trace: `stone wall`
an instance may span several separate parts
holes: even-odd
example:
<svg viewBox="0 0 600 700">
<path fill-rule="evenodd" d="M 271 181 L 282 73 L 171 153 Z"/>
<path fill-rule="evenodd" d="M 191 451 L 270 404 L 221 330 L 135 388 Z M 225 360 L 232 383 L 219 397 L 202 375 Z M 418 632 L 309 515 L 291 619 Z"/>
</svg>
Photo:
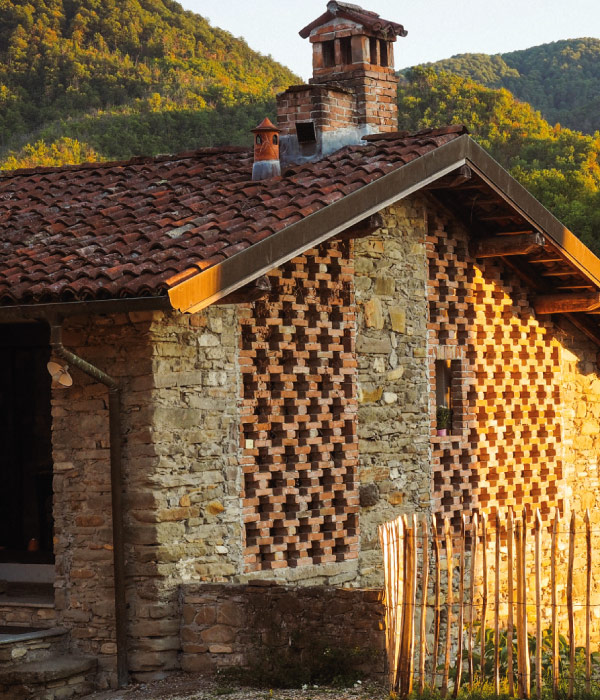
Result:
<svg viewBox="0 0 600 700">
<path fill-rule="evenodd" d="M 71 630 L 72 643 L 76 649 L 98 658 L 102 684 L 106 684 L 114 672 L 116 647 L 115 638 L 108 415 L 108 389 L 72 367 L 74 383 L 69 389 L 53 387 L 52 411 L 53 429 L 55 548 L 56 566 L 55 597 L 58 623 Z M 147 343 L 148 320 L 139 321 L 130 315 L 76 319 L 64 323 L 63 343 L 66 347 L 113 376 L 123 387 L 122 417 L 125 437 L 124 460 L 126 471 L 134 462 L 141 471 L 147 467 L 147 458 L 143 453 L 149 440 L 148 426 L 151 409 L 147 404 L 148 391 L 134 389 L 135 383 L 151 373 L 150 349 Z"/>
<path fill-rule="evenodd" d="M 348 678 L 354 674 L 382 679 L 385 669 L 383 614 L 380 591 L 318 587 L 293 588 L 256 581 L 254 585 L 223 585 L 213 584 L 184 586 L 182 590 L 182 668 L 188 672 L 211 673 L 230 668 L 248 668 L 254 678 L 265 682 L 278 676 L 283 681 L 310 679 L 302 674 L 335 672 Z"/>
<path fill-rule="evenodd" d="M 381 585 L 382 567 L 377 528 L 379 524 L 408 512 L 430 512 L 429 418 L 427 362 L 427 323 L 425 225 L 424 203 L 418 198 L 409 198 L 383 212 L 383 227 L 373 235 L 355 242 L 356 298 L 358 310 L 357 346 L 359 407 L 358 422 L 361 495 L 360 529 L 360 585 Z"/>
<path fill-rule="evenodd" d="M 234 307 L 215 307 L 198 316 L 165 315 L 161 313 L 133 314 L 69 322 L 64 331 L 64 345 L 115 377 L 121 385 L 124 438 L 123 460 L 126 484 L 125 498 L 130 649 L 129 660 L 132 672 L 140 678 L 178 668 L 179 632 L 178 584 L 185 581 L 222 580 L 241 569 L 242 539 L 240 507 L 238 386 L 240 379 L 236 361 L 238 348 L 236 313 Z M 73 388 L 53 390 L 53 443 L 55 466 L 55 505 L 56 601 L 59 622 L 71 630 L 75 648 L 99 658 L 102 685 L 113 678 L 115 657 L 108 423 L 106 388 L 74 370 Z"/>
</svg>

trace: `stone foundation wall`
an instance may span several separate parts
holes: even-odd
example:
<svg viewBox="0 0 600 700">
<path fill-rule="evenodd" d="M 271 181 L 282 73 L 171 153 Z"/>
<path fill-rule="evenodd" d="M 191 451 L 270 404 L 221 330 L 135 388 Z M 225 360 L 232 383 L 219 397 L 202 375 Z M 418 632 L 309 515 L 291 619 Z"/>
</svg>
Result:
<svg viewBox="0 0 600 700">
<path fill-rule="evenodd" d="M 284 680 L 302 679 L 306 673 L 333 670 L 332 664 L 339 666 L 339 674 L 348 677 L 354 674 L 382 679 L 385 671 L 385 644 L 381 592 L 377 590 L 339 589 L 328 587 L 287 587 L 265 582 L 257 582 L 253 585 L 190 585 L 182 587 L 182 668 L 188 672 L 209 673 L 235 668 L 247 668 L 257 678 L 264 680 L 285 674 Z"/>
</svg>

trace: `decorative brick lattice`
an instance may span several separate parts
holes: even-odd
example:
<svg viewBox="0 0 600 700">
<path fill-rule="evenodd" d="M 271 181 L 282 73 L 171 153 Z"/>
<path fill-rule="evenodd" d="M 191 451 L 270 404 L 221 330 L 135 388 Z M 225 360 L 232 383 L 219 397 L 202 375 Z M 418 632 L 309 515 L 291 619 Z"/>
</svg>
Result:
<svg viewBox="0 0 600 700">
<path fill-rule="evenodd" d="M 564 474 L 560 451 L 561 425 L 558 414 L 560 403 L 560 346 L 551 323 L 536 319 L 529 303 L 527 291 L 502 263 L 487 261 L 482 266 L 469 257 L 467 233 L 443 215 L 435 216 L 431 212 L 428 224 L 429 296 L 429 352 L 433 457 L 433 490 L 435 507 L 438 512 L 452 515 L 454 525 L 458 528 L 461 513 L 477 510 L 492 514 L 511 505 L 517 513 L 525 507 L 539 507 L 545 516 L 557 505 L 562 506 L 558 486 Z M 451 360 L 452 380 L 453 424 L 448 437 L 438 437 L 435 430 L 436 360 Z"/>
<path fill-rule="evenodd" d="M 261 300 L 241 312 L 241 346 L 240 359 L 243 375 L 242 423 L 244 489 L 245 559 L 247 571 L 347 560 L 357 556 L 358 500 L 356 473 L 358 458 L 356 423 L 357 410 L 353 273 L 349 242 L 333 241 L 269 273 L 272 289 L 268 299 Z"/>
</svg>

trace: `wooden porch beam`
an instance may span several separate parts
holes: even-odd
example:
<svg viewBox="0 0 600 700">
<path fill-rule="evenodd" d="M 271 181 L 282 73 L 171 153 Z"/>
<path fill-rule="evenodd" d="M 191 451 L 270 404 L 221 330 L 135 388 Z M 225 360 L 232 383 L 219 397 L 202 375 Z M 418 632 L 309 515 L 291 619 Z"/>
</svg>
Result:
<svg viewBox="0 0 600 700">
<path fill-rule="evenodd" d="M 538 296 L 534 302 L 534 309 L 537 314 L 568 313 L 583 312 L 589 312 L 594 310 L 600 308 L 600 292 L 594 292 L 592 293 L 564 294 L 550 294 Z"/>
<path fill-rule="evenodd" d="M 363 238 L 372 234 L 384 225 L 383 217 L 380 213 L 376 213 L 351 226 L 337 236 L 340 239 L 345 240 Z"/>
<path fill-rule="evenodd" d="M 433 182 L 423 189 L 430 190 L 445 189 L 460 186 L 472 179 L 472 171 L 470 167 L 466 165 L 463 165 L 453 172 Z"/>
<path fill-rule="evenodd" d="M 476 258 L 488 258 L 519 255 L 526 255 L 539 251 L 544 245 L 544 237 L 538 233 L 533 234 L 525 234 L 510 236 L 495 236 L 472 241 L 470 248 L 471 255 Z"/>
</svg>

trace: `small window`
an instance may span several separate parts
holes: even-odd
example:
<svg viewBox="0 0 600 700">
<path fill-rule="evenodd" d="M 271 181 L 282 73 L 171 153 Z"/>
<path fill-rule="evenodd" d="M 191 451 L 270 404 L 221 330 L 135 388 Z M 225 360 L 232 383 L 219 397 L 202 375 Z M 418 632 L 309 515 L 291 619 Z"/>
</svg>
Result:
<svg viewBox="0 0 600 700">
<path fill-rule="evenodd" d="M 260 145 L 264 142 L 263 141 L 261 136 L 257 134 L 256 136 L 256 140 L 255 141 L 256 145 Z"/>
<path fill-rule="evenodd" d="M 316 134 L 315 129 L 314 122 L 310 121 L 311 122 L 297 122 L 295 126 L 296 126 L 296 131 L 299 144 L 304 144 L 316 142 Z"/>
<path fill-rule="evenodd" d="M 351 37 L 344 37 L 340 39 L 340 46 L 341 60 L 343 65 L 347 65 L 352 64 L 352 52 Z"/>
<path fill-rule="evenodd" d="M 385 40 L 380 40 L 380 65 L 384 67 L 388 67 L 389 63 L 388 53 L 388 44 Z"/>
<path fill-rule="evenodd" d="M 370 55 L 370 63 L 373 65 L 378 65 L 378 40 L 372 37 L 369 39 Z"/>
<path fill-rule="evenodd" d="M 435 360 L 436 416 L 436 427 L 439 435 L 447 435 L 451 434 L 452 426 L 452 369 L 451 360 Z"/>
<path fill-rule="evenodd" d="M 278 144 L 278 135 L 276 134 L 274 134 L 273 139 L 273 144 L 276 145 Z"/>
<path fill-rule="evenodd" d="M 326 67 L 331 67 L 335 65 L 335 44 L 334 40 L 322 42 L 323 65 Z"/>
</svg>

